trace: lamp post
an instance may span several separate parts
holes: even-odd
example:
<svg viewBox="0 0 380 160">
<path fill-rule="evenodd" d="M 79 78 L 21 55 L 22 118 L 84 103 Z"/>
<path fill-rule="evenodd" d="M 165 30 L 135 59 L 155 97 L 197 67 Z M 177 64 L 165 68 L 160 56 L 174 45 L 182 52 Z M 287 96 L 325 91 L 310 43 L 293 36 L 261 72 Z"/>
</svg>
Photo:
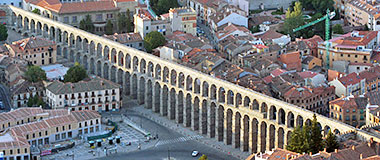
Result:
<svg viewBox="0 0 380 160">
<path fill-rule="evenodd" d="M 168 146 L 168 160 L 170 160 L 170 148 Z"/>
</svg>

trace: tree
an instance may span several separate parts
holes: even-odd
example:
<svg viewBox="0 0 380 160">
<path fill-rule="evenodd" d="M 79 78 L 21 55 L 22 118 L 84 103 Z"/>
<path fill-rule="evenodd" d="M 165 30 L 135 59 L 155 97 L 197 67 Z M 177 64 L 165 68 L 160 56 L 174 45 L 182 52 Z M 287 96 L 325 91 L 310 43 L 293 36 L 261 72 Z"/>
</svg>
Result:
<svg viewBox="0 0 380 160">
<path fill-rule="evenodd" d="M 132 32 L 133 30 L 133 25 L 134 27 L 133 21 L 131 17 L 130 11 L 131 10 L 127 9 L 126 24 L 126 28 L 127 32 Z"/>
<path fill-rule="evenodd" d="M 343 34 L 344 32 L 342 26 L 339 24 L 337 24 L 332 27 L 332 32 L 336 34 Z"/>
<path fill-rule="evenodd" d="M 34 13 L 40 15 L 41 14 L 39 9 L 35 8 L 35 9 L 31 11 Z"/>
<path fill-rule="evenodd" d="M 43 101 L 42 97 L 40 97 L 37 95 L 33 96 L 30 96 L 28 100 L 27 105 L 28 107 L 41 106 L 45 106 L 45 102 Z"/>
<path fill-rule="evenodd" d="M 287 150 L 299 153 L 302 153 L 306 151 L 308 147 L 306 146 L 308 146 L 307 142 L 309 141 L 305 141 L 305 135 L 302 129 L 298 126 L 297 126 L 291 134 L 291 136 L 287 146 L 286 147 Z"/>
<path fill-rule="evenodd" d="M 125 32 L 126 22 L 126 18 L 124 14 L 120 14 L 120 13 L 118 14 L 117 23 L 119 32 Z M 127 14 L 129 14 L 128 11 Z"/>
<path fill-rule="evenodd" d="M 3 41 L 7 39 L 8 35 L 7 31 L 8 31 L 5 25 L 4 24 L 0 24 L 0 41 Z"/>
<path fill-rule="evenodd" d="M 300 26 L 304 24 L 304 21 L 302 13 L 302 7 L 300 2 L 295 2 L 295 5 L 292 11 L 289 7 L 286 13 L 286 17 L 285 21 L 283 25 L 283 31 L 284 33 L 293 35 L 293 29 Z"/>
<path fill-rule="evenodd" d="M 198 160 L 208 160 L 208 157 L 207 156 L 203 154 Z"/>
<path fill-rule="evenodd" d="M 69 68 L 69 70 L 67 72 L 64 76 L 64 82 L 68 82 L 75 83 L 80 81 L 88 77 L 87 73 L 84 67 L 82 66 L 77 62 L 75 62 L 75 65 L 73 67 Z"/>
<path fill-rule="evenodd" d="M 324 146 L 325 146 L 327 152 L 333 152 L 334 150 L 339 148 L 339 144 L 335 135 L 335 134 L 332 133 L 330 129 L 328 133 L 328 134 L 324 142 Z"/>
<path fill-rule="evenodd" d="M 251 32 L 254 33 L 260 32 L 260 28 L 259 25 L 255 25 L 257 26 L 252 27 Z"/>
<path fill-rule="evenodd" d="M 160 15 L 166 13 L 167 13 L 170 8 L 174 8 L 179 7 L 179 5 L 177 1 L 178 0 L 151 0 L 150 3 L 150 5 L 155 13 L 158 15 Z"/>
<path fill-rule="evenodd" d="M 311 141 L 310 149 L 312 153 L 317 153 L 321 150 L 323 149 L 323 141 L 320 127 L 319 127 L 316 116 L 314 113 L 311 127 Z"/>
<path fill-rule="evenodd" d="M 87 15 L 84 20 L 83 18 L 80 22 L 80 24 L 79 28 L 88 32 L 89 32 L 93 33 L 94 31 L 95 26 L 94 25 L 93 23 L 90 15 Z"/>
<path fill-rule="evenodd" d="M 328 9 L 333 10 L 334 1 L 332 0 L 300 0 L 300 2 L 305 6 L 303 7 L 307 10 L 313 10 L 317 12 L 317 13 L 321 13 L 325 14 L 326 10 Z"/>
<path fill-rule="evenodd" d="M 153 31 L 149 33 L 145 36 L 144 40 L 144 44 L 146 51 L 150 53 L 154 49 L 165 44 L 165 38 L 162 34 L 157 31 Z"/>
<path fill-rule="evenodd" d="M 48 79 L 46 78 L 46 74 L 44 70 L 43 70 L 38 66 L 31 65 L 33 66 L 28 66 L 28 68 L 26 72 L 25 73 L 25 78 L 29 81 L 35 83 L 35 82 L 39 82 L 43 80 L 44 80 Z"/>
<path fill-rule="evenodd" d="M 109 20 L 108 20 L 105 27 L 105 34 L 109 35 L 113 34 L 113 25 L 111 21 Z"/>
</svg>

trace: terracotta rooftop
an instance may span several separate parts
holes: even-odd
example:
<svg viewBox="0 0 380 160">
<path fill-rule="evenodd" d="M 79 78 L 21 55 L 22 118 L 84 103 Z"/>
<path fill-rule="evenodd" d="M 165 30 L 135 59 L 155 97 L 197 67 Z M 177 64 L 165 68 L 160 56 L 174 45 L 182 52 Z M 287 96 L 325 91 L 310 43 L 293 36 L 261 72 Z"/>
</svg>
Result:
<svg viewBox="0 0 380 160">
<path fill-rule="evenodd" d="M 377 31 L 353 31 L 353 32 L 342 35 L 340 37 L 334 38 L 330 40 L 329 41 L 333 43 L 333 46 L 338 46 L 343 48 L 347 47 L 350 48 L 358 46 L 367 46 L 369 43 L 370 42 L 377 37 Z"/>
<path fill-rule="evenodd" d="M 363 97 L 353 96 L 348 96 L 346 97 L 342 97 L 329 102 L 330 105 L 332 105 L 332 104 L 340 106 L 343 109 L 365 109 L 367 102 L 367 98 Z"/>
<path fill-rule="evenodd" d="M 297 52 L 293 52 L 280 55 L 280 57 L 279 59 L 282 63 L 286 64 L 286 68 L 289 70 L 296 70 L 298 71 L 302 69 L 302 66 L 300 57 L 300 53 L 298 50 Z"/>
<path fill-rule="evenodd" d="M 356 72 L 352 72 L 354 73 L 351 73 L 338 79 L 338 81 L 340 81 L 343 85 L 347 87 L 347 86 L 359 83 L 363 78 L 361 78 Z"/>
<path fill-rule="evenodd" d="M 27 38 L 13 42 L 12 43 L 10 46 L 16 53 L 21 52 L 27 49 L 32 49 L 44 47 L 55 45 L 56 45 L 55 42 L 49 40 L 44 38 L 38 37 L 29 37 L 31 38 Z"/>
</svg>

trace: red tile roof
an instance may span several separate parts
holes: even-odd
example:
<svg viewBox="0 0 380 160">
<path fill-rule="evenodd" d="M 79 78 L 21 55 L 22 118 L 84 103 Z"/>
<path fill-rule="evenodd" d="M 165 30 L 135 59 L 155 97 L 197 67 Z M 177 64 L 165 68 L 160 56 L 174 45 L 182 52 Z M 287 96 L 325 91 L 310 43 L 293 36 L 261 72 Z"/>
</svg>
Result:
<svg viewBox="0 0 380 160">
<path fill-rule="evenodd" d="M 352 73 L 338 79 L 338 81 L 339 81 L 345 86 L 347 86 L 359 83 L 363 78 L 362 78 L 355 72 Z"/>
<path fill-rule="evenodd" d="M 300 54 L 297 50 L 297 52 L 293 52 L 285 54 L 280 55 L 280 56 L 279 60 L 283 63 L 286 64 L 286 68 L 289 70 L 295 70 L 299 71 L 303 68 L 302 67 L 300 56 Z"/>
<path fill-rule="evenodd" d="M 346 34 L 336 38 L 331 39 L 330 42 L 336 43 L 341 46 L 365 46 L 375 38 L 377 37 L 377 31 L 354 31 L 350 33 L 348 33 Z M 351 35 L 355 33 L 358 33 L 359 36 L 353 36 Z"/>
<path fill-rule="evenodd" d="M 116 4 L 112 1 L 92 1 L 78 2 L 66 3 L 62 3 L 58 0 L 27 0 L 25 1 L 36 5 L 50 10 L 61 14 L 70 13 L 92 12 L 105 11 L 109 11 L 118 10 L 120 9 L 114 5 Z"/>
<path fill-rule="evenodd" d="M 298 76 L 299 75 L 303 78 L 311 78 L 319 74 L 311 71 L 305 71 L 303 72 L 298 72 Z"/>
</svg>

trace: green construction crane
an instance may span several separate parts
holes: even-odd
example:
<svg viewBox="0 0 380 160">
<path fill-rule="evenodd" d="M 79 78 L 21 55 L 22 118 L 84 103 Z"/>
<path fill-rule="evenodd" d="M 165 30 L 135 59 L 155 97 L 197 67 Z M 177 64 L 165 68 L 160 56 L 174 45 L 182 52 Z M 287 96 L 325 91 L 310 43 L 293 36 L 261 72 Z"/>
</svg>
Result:
<svg viewBox="0 0 380 160">
<path fill-rule="evenodd" d="M 297 32 L 298 31 L 306 28 L 316 24 L 322 21 L 325 21 L 325 43 L 326 49 L 326 67 L 329 68 L 329 51 L 330 43 L 328 43 L 328 42 L 330 35 L 330 19 L 331 19 L 336 15 L 335 12 L 330 12 L 330 11 L 328 8 L 326 12 L 327 14 L 321 18 L 304 25 L 301 26 L 294 29 L 293 28 L 293 32 Z"/>
</svg>

